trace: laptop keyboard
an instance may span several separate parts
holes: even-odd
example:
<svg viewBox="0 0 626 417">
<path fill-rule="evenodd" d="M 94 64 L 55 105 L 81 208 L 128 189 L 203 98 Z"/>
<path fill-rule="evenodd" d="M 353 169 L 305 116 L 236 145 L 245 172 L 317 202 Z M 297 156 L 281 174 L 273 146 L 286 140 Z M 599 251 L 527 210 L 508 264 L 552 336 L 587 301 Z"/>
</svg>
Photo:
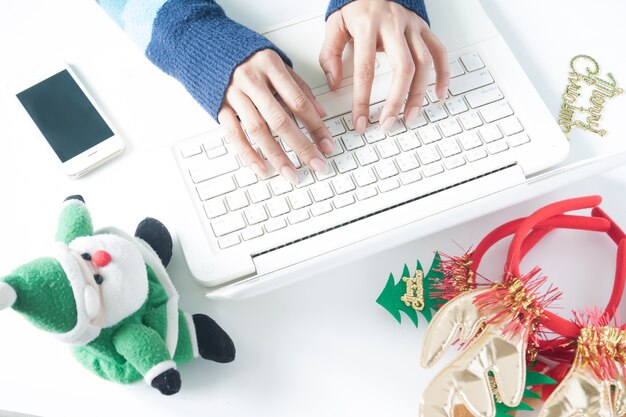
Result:
<svg viewBox="0 0 626 417">
<path fill-rule="evenodd" d="M 352 124 L 350 110 L 325 120 L 334 140 L 334 153 L 328 156 L 328 174 L 320 175 L 305 166 L 283 140 L 276 137 L 297 169 L 299 183 L 295 186 L 278 174 L 265 159 L 268 176 L 260 178 L 245 166 L 223 138 L 216 133 L 191 138 L 174 147 L 178 163 L 194 201 L 200 208 L 203 220 L 222 250 L 256 242 L 280 234 L 280 240 L 272 239 L 272 246 L 279 246 L 300 237 L 285 233 L 290 227 L 323 218 L 325 225 L 344 223 L 352 210 L 356 219 L 364 214 L 355 208 L 366 203 L 378 211 L 386 207 L 387 195 L 396 190 L 417 184 L 425 185 L 444 174 L 508 152 L 531 141 L 479 54 L 471 53 L 450 61 L 451 75 L 448 97 L 442 104 L 435 95 L 434 75 L 431 79 L 420 118 L 410 125 L 401 115 L 387 133 L 381 131 L 378 121 L 384 102 L 371 104 L 369 125 L 363 135 L 357 135 Z M 306 231 L 310 235 L 323 230 Z M 388 206 L 397 204 L 390 200 Z"/>
</svg>

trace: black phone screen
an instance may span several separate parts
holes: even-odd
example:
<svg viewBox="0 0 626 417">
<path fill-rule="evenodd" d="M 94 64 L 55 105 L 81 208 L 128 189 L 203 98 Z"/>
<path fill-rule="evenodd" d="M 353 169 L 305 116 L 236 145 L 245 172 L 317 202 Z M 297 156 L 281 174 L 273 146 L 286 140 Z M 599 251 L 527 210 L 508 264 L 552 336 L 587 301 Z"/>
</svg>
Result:
<svg viewBox="0 0 626 417">
<path fill-rule="evenodd" d="M 17 94 L 18 99 L 62 162 L 70 159 L 114 135 L 110 128 L 67 70 L 64 70 Z"/>
</svg>

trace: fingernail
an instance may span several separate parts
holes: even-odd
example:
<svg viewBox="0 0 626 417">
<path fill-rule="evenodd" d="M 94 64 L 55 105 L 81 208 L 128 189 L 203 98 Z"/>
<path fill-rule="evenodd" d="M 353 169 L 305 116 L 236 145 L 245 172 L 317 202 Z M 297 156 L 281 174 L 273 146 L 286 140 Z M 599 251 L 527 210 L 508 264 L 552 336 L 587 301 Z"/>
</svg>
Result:
<svg viewBox="0 0 626 417">
<path fill-rule="evenodd" d="M 321 174 L 326 174 L 328 171 L 328 167 L 326 163 L 322 160 L 319 158 L 314 158 L 310 161 L 309 165 L 318 173 Z"/>
<path fill-rule="evenodd" d="M 391 128 L 395 122 L 396 117 L 389 117 L 384 120 L 385 121 L 381 124 L 381 128 L 384 133 L 388 132 Z"/>
<path fill-rule="evenodd" d="M 326 72 L 326 74 L 328 86 L 332 89 L 334 88 L 334 77 L 332 73 L 330 72 Z"/>
<path fill-rule="evenodd" d="M 407 123 L 412 124 L 416 122 L 420 112 L 420 108 L 416 106 L 409 109 L 409 110 L 406 114 L 405 119 Z"/>
<path fill-rule="evenodd" d="M 365 116 L 362 116 L 358 117 L 356 122 L 354 125 L 356 130 L 358 134 L 363 134 L 367 126 L 367 119 Z"/>
<path fill-rule="evenodd" d="M 321 140 L 320 145 L 320 146 L 322 150 L 325 154 L 332 154 L 334 150 L 334 146 L 332 141 L 326 138 L 325 138 Z"/>
<path fill-rule="evenodd" d="M 446 98 L 448 89 L 448 85 L 447 85 L 439 91 L 438 97 L 440 101 L 444 101 Z"/>
<path fill-rule="evenodd" d="M 264 176 L 265 172 L 264 171 L 258 163 L 254 162 L 252 162 L 249 166 L 255 173 L 256 175 L 260 177 Z"/>
<path fill-rule="evenodd" d="M 298 184 L 298 177 L 296 172 L 294 168 L 288 165 L 284 166 L 280 169 L 280 174 L 290 182 L 291 184 L 296 185 Z"/>
</svg>

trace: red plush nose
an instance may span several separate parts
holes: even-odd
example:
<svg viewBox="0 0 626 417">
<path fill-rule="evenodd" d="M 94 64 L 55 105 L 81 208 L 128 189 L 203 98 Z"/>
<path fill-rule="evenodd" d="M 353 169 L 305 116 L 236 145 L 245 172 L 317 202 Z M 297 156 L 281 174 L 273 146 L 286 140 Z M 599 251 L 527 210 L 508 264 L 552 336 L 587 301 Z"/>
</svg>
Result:
<svg viewBox="0 0 626 417">
<path fill-rule="evenodd" d="M 99 267 L 103 267 L 107 265 L 111 260 L 111 255 L 107 252 L 103 250 L 99 250 L 92 254 L 92 262 Z"/>
</svg>

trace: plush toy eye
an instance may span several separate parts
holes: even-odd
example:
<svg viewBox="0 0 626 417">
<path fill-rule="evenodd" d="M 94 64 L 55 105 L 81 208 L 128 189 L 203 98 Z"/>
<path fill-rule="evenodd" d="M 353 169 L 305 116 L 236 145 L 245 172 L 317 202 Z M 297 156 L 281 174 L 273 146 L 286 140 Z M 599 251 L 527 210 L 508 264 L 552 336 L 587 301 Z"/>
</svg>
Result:
<svg viewBox="0 0 626 417">
<path fill-rule="evenodd" d="M 103 279 L 102 275 L 98 274 L 95 274 L 94 276 L 95 282 L 99 285 L 101 285 L 103 281 Z"/>
<path fill-rule="evenodd" d="M 90 261 L 91 259 L 91 255 L 88 253 L 84 253 L 82 254 L 81 255 L 82 259 L 87 260 L 85 261 Z"/>
</svg>

